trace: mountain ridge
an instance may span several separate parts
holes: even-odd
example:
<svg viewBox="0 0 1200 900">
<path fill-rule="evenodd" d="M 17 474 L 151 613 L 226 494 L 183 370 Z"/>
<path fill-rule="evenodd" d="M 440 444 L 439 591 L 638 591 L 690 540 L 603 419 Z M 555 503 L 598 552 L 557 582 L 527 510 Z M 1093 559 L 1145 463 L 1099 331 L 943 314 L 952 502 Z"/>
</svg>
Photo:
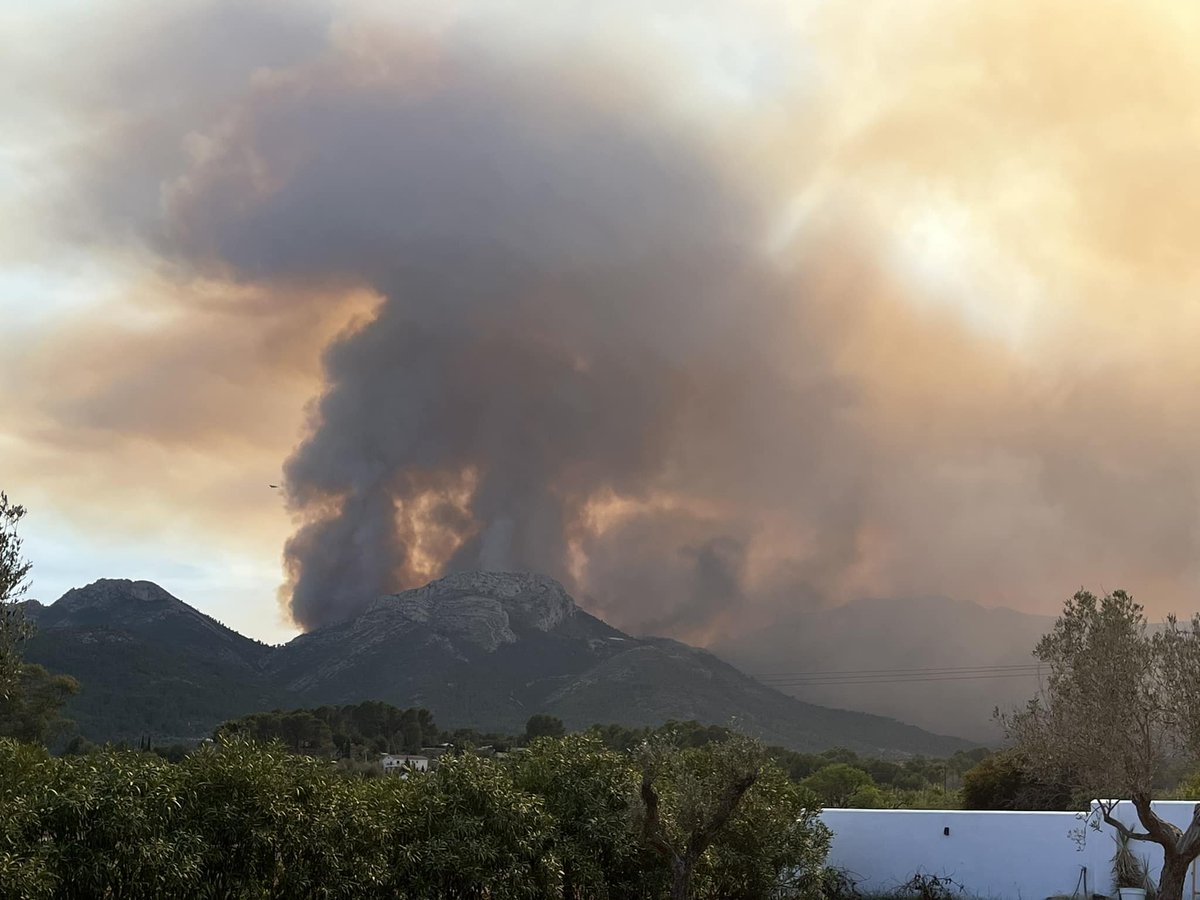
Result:
<svg viewBox="0 0 1200 900">
<path fill-rule="evenodd" d="M 556 714 L 574 729 L 608 721 L 628 725 L 657 725 L 670 719 L 734 725 L 767 741 L 805 751 L 840 746 L 871 753 L 943 755 L 971 746 L 969 741 L 936 734 L 888 718 L 809 704 L 762 684 L 710 652 L 669 639 L 630 637 L 579 608 L 560 583 L 541 575 L 488 572 L 451 575 L 420 588 L 378 598 L 360 615 L 272 647 L 239 635 L 152 583 L 108 579 L 70 591 L 52 605 L 28 608 L 40 631 L 29 643 L 29 660 L 78 677 L 85 688 L 68 711 L 92 739 L 119 739 L 157 732 L 162 739 L 205 736 L 221 721 L 254 711 L 376 700 L 431 709 L 443 725 L 516 732 L 534 712 Z"/>
</svg>

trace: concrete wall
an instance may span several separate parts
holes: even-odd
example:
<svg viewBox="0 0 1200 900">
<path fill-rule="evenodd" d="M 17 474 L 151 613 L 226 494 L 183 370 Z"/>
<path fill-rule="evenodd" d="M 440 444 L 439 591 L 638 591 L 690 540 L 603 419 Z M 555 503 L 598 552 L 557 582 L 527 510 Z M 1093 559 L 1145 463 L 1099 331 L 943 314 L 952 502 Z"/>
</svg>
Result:
<svg viewBox="0 0 1200 900">
<path fill-rule="evenodd" d="M 863 891 L 885 891 L 897 887 L 919 872 L 932 875 L 949 875 L 973 896 L 993 900 L 1040 900 L 1058 894 L 1082 894 L 1084 869 L 1088 893 L 1111 893 L 1111 859 L 1114 847 L 1111 829 L 1104 825 L 1099 832 L 1087 827 L 1082 847 L 1075 837 L 1086 825 L 1078 814 L 1057 812 L 1021 812 L 829 809 L 821 817 L 834 835 L 828 864 L 851 871 Z M 1160 802 L 1154 805 L 1159 815 L 1184 828 L 1190 820 L 1194 803 Z M 1162 855 L 1155 845 L 1138 843 L 1138 849 L 1156 872 Z M 1122 821 L 1136 823 L 1136 812 L 1125 802 L 1116 811 Z"/>
</svg>

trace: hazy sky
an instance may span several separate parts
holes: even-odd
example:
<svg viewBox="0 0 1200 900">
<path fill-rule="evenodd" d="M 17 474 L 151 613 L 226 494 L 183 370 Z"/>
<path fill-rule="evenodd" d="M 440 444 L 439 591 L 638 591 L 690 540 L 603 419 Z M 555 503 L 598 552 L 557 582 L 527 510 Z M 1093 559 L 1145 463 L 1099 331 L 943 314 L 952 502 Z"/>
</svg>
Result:
<svg viewBox="0 0 1200 900">
<path fill-rule="evenodd" d="M 24 531 L 40 600 L 99 577 L 149 578 L 238 629 L 270 641 L 295 633 L 288 610 L 310 626 L 352 613 L 374 594 L 475 565 L 545 569 L 616 625 L 699 640 L 788 618 L 789 610 L 864 596 L 940 595 L 1051 613 L 1077 586 L 1129 588 L 1156 613 L 1197 608 L 1200 447 L 1200 254 L 1200 8 L 1190 2 L 695 2 L 495 2 L 442 3 L 137 3 L 0 4 L 0 311 L 0 487 L 32 509 Z"/>
</svg>

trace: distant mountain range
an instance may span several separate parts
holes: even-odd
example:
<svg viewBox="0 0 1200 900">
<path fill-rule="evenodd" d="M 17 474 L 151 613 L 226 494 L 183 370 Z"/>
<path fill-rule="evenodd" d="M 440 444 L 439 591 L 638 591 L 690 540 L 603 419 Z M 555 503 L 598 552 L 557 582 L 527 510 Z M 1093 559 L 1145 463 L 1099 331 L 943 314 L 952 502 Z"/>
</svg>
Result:
<svg viewBox="0 0 1200 900">
<path fill-rule="evenodd" d="M 449 576 L 419 589 L 381 598 L 358 618 L 300 636 L 279 648 L 258 643 L 216 622 L 150 582 L 105 580 L 69 592 L 49 607 L 31 601 L 26 608 L 39 627 L 27 650 L 29 660 L 77 677 L 84 687 L 67 712 L 92 740 L 135 738 L 146 733 L 164 741 L 207 736 L 219 722 L 254 711 L 381 700 L 400 706 L 425 706 L 441 725 L 518 733 L 533 713 L 555 714 L 575 729 L 595 724 L 656 725 L 671 719 L 733 725 L 770 743 L 808 752 L 836 746 L 879 755 L 946 755 L 971 746 L 966 740 L 943 736 L 889 718 L 810 704 L 771 689 L 708 652 L 668 639 L 630 637 L 580 609 L 557 581 L 533 575 L 475 573 Z"/>
<path fill-rule="evenodd" d="M 990 744 L 1002 737 L 992 717 L 993 709 L 1022 705 L 1032 696 L 1038 685 L 1032 651 L 1041 636 L 1052 628 L 1055 618 L 940 598 L 863 600 L 836 607 L 796 611 L 760 631 L 716 642 L 710 649 L 752 673 L 772 673 L 767 681 L 808 702 L 862 710 L 907 721 L 936 732 L 956 734 Z"/>
</svg>

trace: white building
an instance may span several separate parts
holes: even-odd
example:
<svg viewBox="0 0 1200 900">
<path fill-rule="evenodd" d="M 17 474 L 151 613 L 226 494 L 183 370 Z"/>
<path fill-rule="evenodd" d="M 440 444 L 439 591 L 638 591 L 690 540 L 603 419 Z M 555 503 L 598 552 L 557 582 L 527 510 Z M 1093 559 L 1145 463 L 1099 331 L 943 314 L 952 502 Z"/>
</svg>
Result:
<svg viewBox="0 0 1200 900">
<path fill-rule="evenodd" d="M 424 772 L 429 770 L 430 764 L 429 757 L 425 756 L 402 754 L 384 754 L 381 758 L 382 766 L 385 774 L 398 773 L 402 774 L 411 771 L 419 771 Z"/>
</svg>

